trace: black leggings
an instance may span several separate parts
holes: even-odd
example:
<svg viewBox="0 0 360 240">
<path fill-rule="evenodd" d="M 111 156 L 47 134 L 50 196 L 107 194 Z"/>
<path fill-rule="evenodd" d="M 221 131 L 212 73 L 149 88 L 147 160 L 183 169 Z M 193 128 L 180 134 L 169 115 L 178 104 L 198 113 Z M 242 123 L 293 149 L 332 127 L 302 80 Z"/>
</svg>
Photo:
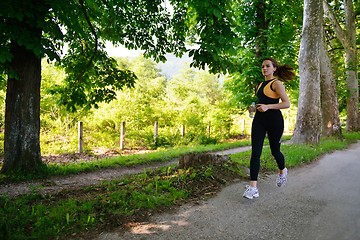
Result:
<svg viewBox="0 0 360 240">
<path fill-rule="evenodd" d="M 280 110 L 269 110 L 265 112 L 256 112 L 255 116 L 252 123 L 251 135 L 252 149 L 252 153 L 250 163 L 250 181 L 257 181 L 258 175 L 260 168 L 260 158 L 262 151 L 265 137 L 267 132 L 269 141 L 271 152 L 275 159 L 277 163 L 279 169 L 282 170 L 285 168 L 285 160 L 283 155 L 280 150 L 281 140 L 284 128 L 284 122 L 283 117 Z"/>
</svg>

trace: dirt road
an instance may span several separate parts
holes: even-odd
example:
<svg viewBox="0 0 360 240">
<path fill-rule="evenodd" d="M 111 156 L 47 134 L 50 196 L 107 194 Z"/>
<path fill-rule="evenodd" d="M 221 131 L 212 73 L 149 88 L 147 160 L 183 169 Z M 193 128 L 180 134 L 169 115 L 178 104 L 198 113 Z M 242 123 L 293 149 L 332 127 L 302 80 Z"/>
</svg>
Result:
<svg viewBox="0 0 360 240">
<path fill-rule="evenodd" d="M 120 232 L 103 233 L 93 239 L 103 240 L 128 239 L 202 239 L 237 239 L 256 240 L 263 239 L 270 240 L 274 239 L 309 240 L 360 240 L 360 141 L 344 151 L 337 151 L 323 157 L 317 162 L 307 166 L 289 170 L 288 184 L 282 189 L 275 186 L 275 174 L 259 180 L 260 198 L 252 200 L 242 198 L 246 183 L 242 182 L 235 183 L 225 188 L 215 197 L 198 205 L 184 205 L 177 212 L 153 216 L 149 222 L 135 223 L 126 233 Z"/>
</svg>

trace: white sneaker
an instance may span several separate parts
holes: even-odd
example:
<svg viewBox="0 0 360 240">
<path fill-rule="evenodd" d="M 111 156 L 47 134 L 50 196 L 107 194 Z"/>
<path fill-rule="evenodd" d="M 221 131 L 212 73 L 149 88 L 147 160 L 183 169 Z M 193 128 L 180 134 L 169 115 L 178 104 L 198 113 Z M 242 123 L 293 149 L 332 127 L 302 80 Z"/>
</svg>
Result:
<svg viewBox="0 0 360 240">
<path fill-rule="evenodd" d="M 251 199 L 259 197 L 259 193 L 258 188 L 250 186 L 247 186 L 247 188 L 243 195 L 244 198 Z"/>
<path fill-rule="evenodd" d="M 279 187 L 285 186 L 287 179 L 287 177 L 288 171 L 286 167 L 284 170 L 284 173 L 282 174 L 278 174 L 278 176 L 276 180 L 276 185 Z"/>
</svg>

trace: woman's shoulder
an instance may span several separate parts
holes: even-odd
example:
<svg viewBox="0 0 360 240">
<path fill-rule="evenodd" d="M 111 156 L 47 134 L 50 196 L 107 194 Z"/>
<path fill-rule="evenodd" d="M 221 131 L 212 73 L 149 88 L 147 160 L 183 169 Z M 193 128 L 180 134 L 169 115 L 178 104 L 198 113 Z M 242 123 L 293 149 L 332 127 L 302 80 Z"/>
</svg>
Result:
<svg viewBox="0 0 360 240">
<path fill-rule="evenodd" d="M 272 80 L 264 87 L 264 91 L 263 91 L 266 96 L 274 99 L 278 99 L 279 97 L 279 96 L 276 91 L 276 87 L 277 88 L 280 86 L 276 85 L 275 86 L 276 82 L 280 82 L 280 84 L 282 84 L 279 80 L 275 79 L 273 80 Z"/>
<path fill-rule="evenodd" d="M 275 91 L 276 89 L 276 87 L 281 87 L 283 86 L 283 82 L 282 81 L 278 79 L 274 79 L 270 84 L 271 89 Z"/>
<path fill-rule="evenodd" d="M 283 83 L 282 80 L 278 79 L 279 78 L 275 78 L 272 80 L 272 83 L 276 84 L 274 83 L 278 84 L 282 84 Z"/>
</svg>

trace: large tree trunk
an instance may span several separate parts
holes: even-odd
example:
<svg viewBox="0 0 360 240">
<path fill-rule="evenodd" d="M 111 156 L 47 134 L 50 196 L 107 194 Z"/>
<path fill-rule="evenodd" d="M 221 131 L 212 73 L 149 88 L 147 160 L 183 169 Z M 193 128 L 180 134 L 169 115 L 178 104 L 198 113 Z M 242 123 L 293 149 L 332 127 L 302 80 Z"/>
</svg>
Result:
<svg viewBox="0 0 360 240">
<path fill-rule="evenodd" d="M 12 43 L 12 53 L 14 57 L 12 64 L 12 68 L 18 73 L 18 80 L 13 77 L 9 77 L 7 85 L 6 104 L 5 116 L 4 163 L 1 172 L 5 173 L 13 171 L 30 172 L 37 171 L 42 163 L 40 149 L 40 93 L 41 71 L 41 59 L 32 52 L 19 45 L 16 43 Z"/>
<path fill-rule="evenodd" d="M 304 0 L 304 11 L 302 35 L 300 46 L 299 59 L 300 85 L 297 118 L 292 142 L 301 144 L 304 143 L 316 144 L 320 141 L 321 125 L 320 87 L 320 56 L 319 51 L 321 36 L 323 13 L 322 0 Z"/>
<path fill-rule="evenodd" d="M 359 87 L 357 73 L 357 59 L 356 46 L 354 46 L 346 50 L 345 59 L 346 74 L 347 88 L 348 93 L 347 98 L 347 118 L 346 127 L 348 131 L 355 131 L 359 130 L 358 118 L 359 112 L 358 104 L 359 102 Z"/>
<path fill-rule="evenodd" d="M 338 98 L 335 79 L 331 66 L 331 62 L 327 52 L 325 39 L 324 34 L 324 30 L 322 30 L 322 35 L 320 44 L 320 71 L 321 101 L 322 123 L 322 136 L 335 136 L 340 138 L 342 137 L 341 124 L 339 115 L 338 104 Z"/>
<path fill-rule="evenodd" d="M 342 28 L 337 19 L 335 15 L 328 4 L 326 0 L 323 0 L 325 11 L 333 26 L 337 37 L 343 46 L 345 50 L 345 65 L 346 71 L 347 93 L 347 131 L 356 131 L 360 128 L 359 123 L 358 102 L 359 104 L 359 88 L 357 72 L 357 57 L 356 34 L 355 15 L 354 8 L 352 0 L 344 0 L 345 22 L 345 29 Z"/>
<path fill-rule="evenodd" d="M 346 36 L 348 36 L 346 47 L 345 61 L 347 81 L 348 96 L 347 101 L 347 131 L 356 131 L 359 129 L 358 120 L 358 115 L 359 107 L 358 109 L 359 97 L 359 88 L 357 72 L 357 67 L 358 61 L 357 57 L 356 34 L 355 15 L 354 8 L 352 0 L 344 0 L 345 11 L 346 31 L 347 32 Z"/>
</svg>

